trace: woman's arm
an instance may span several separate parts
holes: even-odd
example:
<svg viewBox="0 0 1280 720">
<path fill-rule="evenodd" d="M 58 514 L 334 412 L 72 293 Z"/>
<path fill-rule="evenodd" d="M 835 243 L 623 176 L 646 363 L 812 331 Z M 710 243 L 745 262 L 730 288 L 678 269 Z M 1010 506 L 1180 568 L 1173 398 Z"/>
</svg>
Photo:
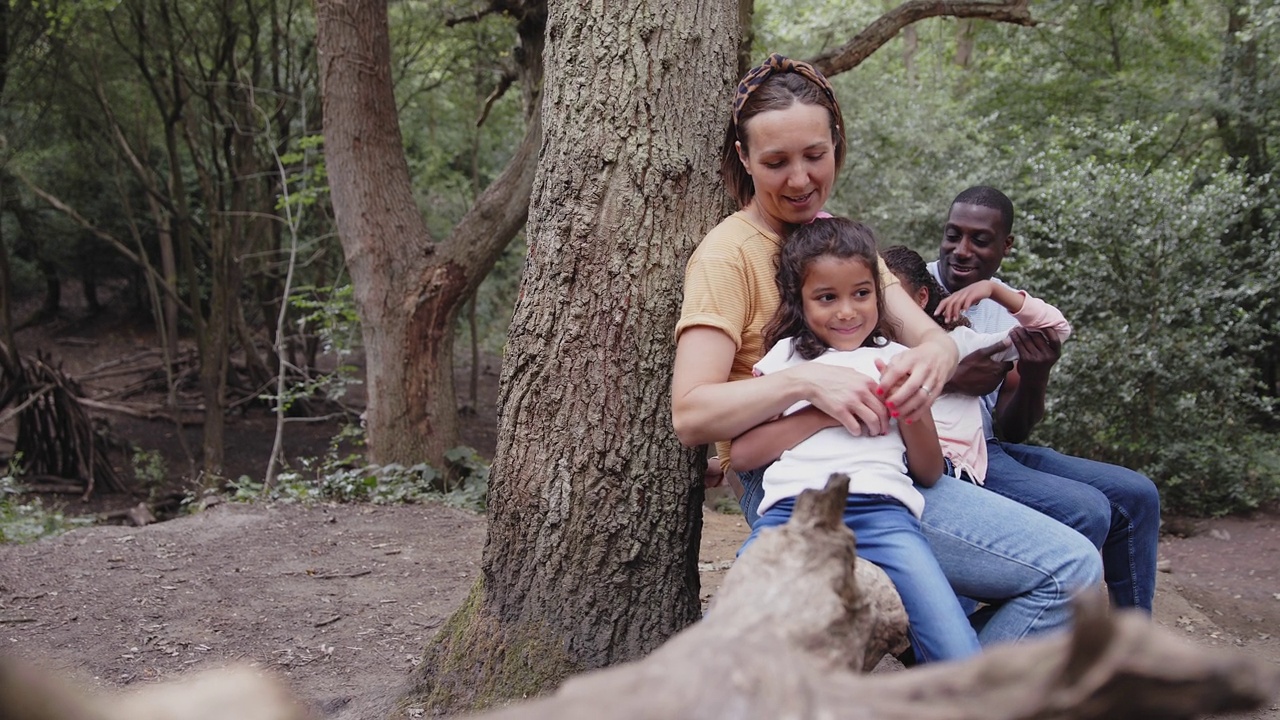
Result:
<svg viewBox="0 0 1280 720">
<path fill-rule="evenodd" d="M 959 358 L 957 345 L 940 326 L 922 310 L 900 284 L 896 283 L 885 288 L 885 306 L 889 321 L 900 329 L 896 334 L 900 341 L 911 348 L 893 357 L 882 376 L 878 391 L 892 410 L 898 410 L 901 417 L 917 419 L 922 415 L 927 415 L 933 398 L 940 394 L 947 381 L 955 371 Z"/>
<path fill-rule="evenodd" d="M 732 461 L 735 468 L 744 471 L 761 467 L 778 459 L 783 452 L 792 448 L 822 429 L 840 426 L 832 417 L 811 406 L 789 415 L 758 425 L 732 440 Z"/>
<path fill-rule="evenodd" d="M 672 383 L 672 419 L 676 434 L 683 444 L 691 446 L 733 438 L 777 415 L 796 402 L 806 400 L 829 415 L 856 435 L 868 432 L 878 435 L 889 431 L 888 412 L 875 392 L 876 384 L 873 379 L 854 370 L 818 363 L 808 363 L 760 377 L 730 382 L 728 378 L 736 350 L 733 340 L 722 330 L 696 325 L 681 332 L 677 344 Z"/>
<path fill-rule="evenodd" d="M 927 412 L 918 417 L 899 421 L 899 427 L 906 449 L 906 456 L 908 472 L 915 482 L 924 487 L 933 487 L 944 472 L 944 462 L 934 421 L 930 413 Z"/>
</svg>

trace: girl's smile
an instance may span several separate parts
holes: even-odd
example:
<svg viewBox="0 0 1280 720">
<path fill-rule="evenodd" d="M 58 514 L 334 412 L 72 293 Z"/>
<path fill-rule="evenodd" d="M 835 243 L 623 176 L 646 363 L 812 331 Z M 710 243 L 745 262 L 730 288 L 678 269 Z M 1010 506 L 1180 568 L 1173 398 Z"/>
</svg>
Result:
<svg viewBox="0 0 1280 720">
<path fill-rule="evenodd" d="M 874 279 L 871 269 L 862 258 L 840 258 L 830 255 L 823 255 L 812 260 L 807 266 L 802 288 L 803 310 L 806 324 L 818 339 L 831 348 L 843 351 L 855 349 L 864 345 L 878 325 L 878 317 Z"/>
</svg>

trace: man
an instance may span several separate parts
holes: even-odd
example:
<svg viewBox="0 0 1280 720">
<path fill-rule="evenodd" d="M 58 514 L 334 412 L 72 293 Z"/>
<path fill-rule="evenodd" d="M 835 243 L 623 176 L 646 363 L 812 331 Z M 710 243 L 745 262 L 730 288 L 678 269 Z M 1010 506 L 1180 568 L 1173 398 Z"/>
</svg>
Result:
<svg viewBox="0 0 1280 720">
<path fill-rule="evenodd" d="M 1061 341 L 1052 333 L 1021 328 L 1007 309 L 987 298 L 965 312 L 977 332 L 997 332 L 1013 326 L 1010 336 L 1020 356 L 1014 367 L 977 354 L 963 359 L 947 391 L 983 396 L 990 464 L 985 483 L 989 489 L 1038 510 L 1078 530 L 1102 550 L 1105 580 L 1114 606 L 1136 607 L 1151 613 L 1154 592 L 1159 521 L 1159 495 L 1151 479 L 1125 468 L 1062 454 L 1047 448 L 1022 444 L 1043 415 L 1050 370 L 1061 354 Z M 949 293 L 981 280 L 997 280 L 993 277 L 1014 246 L 1012 201 L 997 189 L 978 185 L 959 194 L 951 205 L 937 259 L 928 268 Z"/>
</svg>

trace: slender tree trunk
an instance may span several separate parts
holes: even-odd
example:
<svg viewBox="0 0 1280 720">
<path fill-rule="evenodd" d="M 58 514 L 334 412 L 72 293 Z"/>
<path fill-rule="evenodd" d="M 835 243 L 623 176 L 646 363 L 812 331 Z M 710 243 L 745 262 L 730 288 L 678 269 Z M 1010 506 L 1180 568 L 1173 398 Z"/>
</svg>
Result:
<svg viewBox="0 0 1280 720">
<path fill-rule="evenodd" d="M 445 469 L 445 452 L 458 444 L 457 410 L 453 376 L 454 326 L 462 306 L 524 223 L 542 129 L 536 113 L 506 170 L 486 189 L 444 242 L 433 242 L 415 203 L 397 117 L 391 75 L 386 0 L 319 0 L 317 4 L 318 47 L 320 56 L 326 157 L 336 221 L 354 288 L 366 355 L 367 423 L 370 456 L 374 462 L 412 464 L 425 460 Z M 510 2 L 512 12 L 537 44 L 541 42 L 540 14 Z M 526 86 L 536 87 L 542 56 L 529 54 L 525 46 Z"/>
<path fill-rule="evenodd" d="M 457 310 L 450 301 L 459 295 L 465 283 L 460 269 L 431 262 L 435 247 L 411 194 L 411 184 L 394 102 L 385 0 L 335 0 L 319 3 L 326 153 L 337 225 L 353 283 L 367 360 L 367 425 L 370 457 L 375 462 L 412 464 L 426 460 L 443 466 L 443 452 L 458 443 L 452 372 L 440 372 L 441 365 L 451 368 L 452 329 Z M 356 96 L 350 103 L 339 100 L 339 92 L 352 92 Z"/>
</svg>

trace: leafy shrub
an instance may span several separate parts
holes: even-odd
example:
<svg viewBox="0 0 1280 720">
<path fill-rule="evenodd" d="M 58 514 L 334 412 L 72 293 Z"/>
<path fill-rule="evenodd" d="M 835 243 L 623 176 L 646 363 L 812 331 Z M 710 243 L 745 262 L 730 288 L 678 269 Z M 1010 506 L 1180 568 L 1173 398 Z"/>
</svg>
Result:
<svg viewBox="0 0 1280 720">
<path fill-rule="evenodd" d="M 23 502 L 21 498 L 25 491 L 18 480 L 21 474 L 21 455 L 10 460 L 7 468 L 0 475 L 0 543 L 23 543 L 58 534 L 77 527 L 92 524 L 94 518 L 68 518 L 60 511 L 46 509 L 39 497 Z"/>
<path fill-rule="evenodd" d="M 1029 158 L 1016 232 L 1021 238 L 1015 258 L 1005 262 L 1002 273 L 1016 285 L 1028 287 L 1060 307 L 1076 328 L 1055 371 L 1044 421 L 1035 438 L 1065 452 L 1121 464 L 1142 471 L 1158 482 L 1167 510 L 1200 514 L 1233 512 L 1280 496 L 1280 457 L 1275 436 L 1262 423 L 1274 410 L 1262 392 L 1254 365 L 1244 354 L 1261 340 L 1263 328 L 1256 310 L 1268 303 L 1280 253 L 1275 234 L 1239 237 L 1237 222 L 1259 202 L 1259 193 L 1237 172 L 1167 161 L 1157 168 L 1136 163 L 1152 133 L 1130 125 L 1116 130 L 1068 127 L 1063 139 Z M 1072 148 L 1091 147 L 1087 156 Z"/>
<path fill-rule="evenodd" d="M 265 499 L 284 502 L 365 502 L 377 504 L 414 503 L 437 499 L 449 505 L 482 512 L 487 506 L 489 464 L 469 447 L 454 448 L 445 453 L 452 470 L 451 488 L 443 492 L 438 489 L 441 478 L 439 471 L 424 462 L 408 467 L 398 464 L 378 465 L 360 464 L 360 453 L 345 453 L 340 449 L 346 445 L 363 445 L 363 434 L 357 426 L 350 426 L 333 438 L 328 454 L 321 458 L 308 458 L 298 461 L 297 466 L 280 472 L 269 489 L 261 481 L 244 476 L 231 483 L 232 500 L 247 501 Z"/>
</svg>

